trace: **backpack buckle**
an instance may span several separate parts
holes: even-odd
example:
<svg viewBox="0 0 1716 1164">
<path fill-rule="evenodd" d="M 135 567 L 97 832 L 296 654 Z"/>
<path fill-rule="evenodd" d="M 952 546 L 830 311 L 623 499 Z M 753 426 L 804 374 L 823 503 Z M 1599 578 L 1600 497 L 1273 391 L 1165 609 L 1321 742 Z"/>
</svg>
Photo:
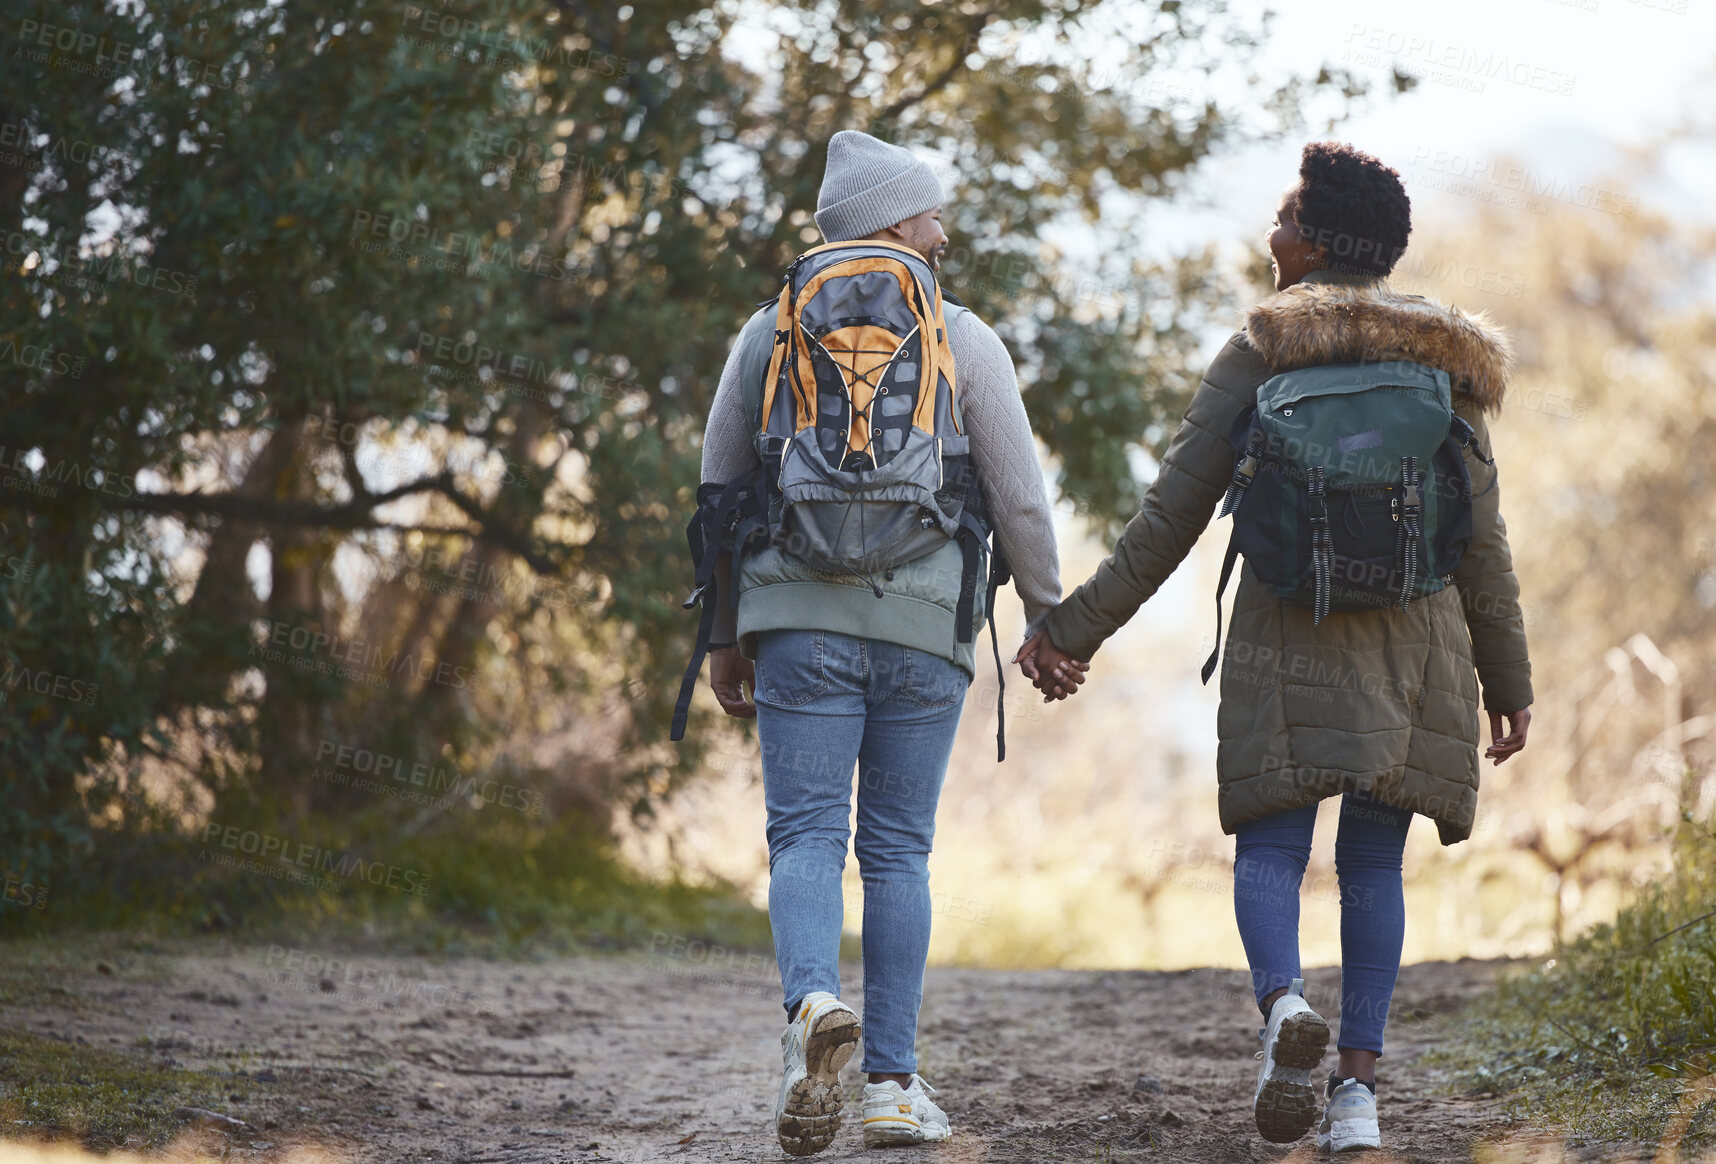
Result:
<svg viewBox="0 0 1716 1164">
<path fill-rule="evenodd" d="M 1262 434 L 1253 432 L 1237 463 L 1227 492 L 1220 510 L 1220 516 L 1225 516 L 1236 510 L 1258 471 L 1263 445 Z"/>
</svg>

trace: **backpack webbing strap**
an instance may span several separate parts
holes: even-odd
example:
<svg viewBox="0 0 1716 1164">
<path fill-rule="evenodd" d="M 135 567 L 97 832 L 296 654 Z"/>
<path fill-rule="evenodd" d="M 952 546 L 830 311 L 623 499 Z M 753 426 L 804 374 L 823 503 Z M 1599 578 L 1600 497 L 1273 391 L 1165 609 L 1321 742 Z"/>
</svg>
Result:
<svg viewBox="0 0 1716 1164">
<path fill-rule="evenodd" d="M 1217 516 L 1224 517 L 1233 512 L 1241 502 L 1257 471 L 1264 444 L 1264 435 L 1260 432 L 1253 432 L 1249 438 L 1244 452 L 1237 462 L 1232 479 Z"/>
<path fill-rule="evenodd" d="M 991 570 L 986 593 L 986 608 L 998 681 L 997 714 L 997 762 L 1005 760 L 1004 718 L 1004 698 L 1005 686 L 1004 671 L 999 650 L 998 637 L 995 614 L 995 601 L 999 587 L 1011 579 L 1010 570 L 997 544 L 993 552 L 991 560 Z"/>
<path fill-rule="evenodd" d="M 707 653 L 715 619 L 716 602 L 700 598 L 702 610 L 694 649 L 682 682 L 680 693 L 675 705 L 669 740 L 678 741 L 683 738 L 688 718 L 690 703 Z"/>
<path fill-rule="evenodd" d="M 1239 554 L 1236 528 L 1229 541 L 1220 575 L 1216 596 L 1217 616 L 1215 646 L 1202 668 L 1201 679 L 1203 684 L 1207 685 L 1218 664 L 1221 644 L 1222 624 L 1222 599 Z"/>
<path fill-rule="evenodd" d="M 1329 613 L 1330 593 L 1330 577 L 1332 565 L 1332 545 L 1324 484 L 1324 472 L 1322 466 L 1312 466 L 1308 472 L 1308 494 L 1312 532 L 1312 564 L 1314 579 L 1314 625 L 1318 624 Z"/>
<path fill-rule="evenodd" d="M 759 511 L 741 519 L 736 528 L 730 553 L 730 571 L 728 593 L 729 606 L 737 607 L 740 584 L 740 573 L 743 556 L 754 541 L 763 541 L 766 545 L 768 537 L 766 514 Z"/>
<path fill-rule="evenodd" d="M 677 741 L 683 738 L 688 719 L 690 703 L 707 654 L 715 618 L 716 604 L 710 592 L 719 555 L 720 538 L 736 508 L 739 494 L 747 479 L 741 476 L 723 486 L 712 507 L 701 504 L 686 528 L 695 567 L 694 590 L 681 606 L 687 609 L 696 604 L 702 608 L 692 656 L 683 678 L 670 729 L 670 740 Z"/>
<path fill-rule="evenodd" d="M 960 644 L 974 641 L 974 602 L 983 546 L 987 540 L 987 533 L 968 507 L 961 513 L 956 539 L 962 548 L 963 562 L 960 594 L 956 610 L 956 639 Z M 997 724 L 997 762 L 1005 759 L 1004 726 L 1004 676 L 1001 662 L 994 608 L 998 588 L 1012 578 L 1009 568 L 997 545 L 991 552 L 989 576 L 986 589 L 986 615 L 989 626 L 998 679 Z"/>
<path fill-rule="evenodd" d="M 1484 450 L 1476 444 L 1474 428 L 1460 416 L 1456 415 L 1452 418 L 1451 429 L 1462 451 L 1470 451 L 1480 461 L 1486 465 L 1494 467 L 1494 460 L 1485 454 Z"/>
<path fill-rule="evenodd" d="M 983 545 L 987 535 L 969 511 L 965 510 L 961 513 L 955 538 L 962 550 L 963 563 L 960 592 L 956 608 L 956 642 L 971 643 L 974 639 L 974 603 Z"/>
<path fill-rule="evenodd" d="M 755 428 L 764 429 L 773 413 L 776 394 L 783 385 L 786 373 L 796 355 L 796 345 L 793 340 L 793 289 L 791 281 L 796 261 L 783 279 L 786 285 L 777 302 L 768 361 L 762 383 L 761 395 L 756 404 Z"/>
<path fill-rule="evenodd" d="M 1244 451 L 1236 463 L 1233 476 L 1218 514 L 1218 518 L 1232 514 L 1241 503 L 1258 470 L 1265 442 L 1264 433 L 1254 431 L 1249 437 Z M 1202 684 L 1207 685 L 1219 662 L 1222 627 L 1222 600 L 1238 556 L 1237 521 L 1235 517 L 1235 525 L 1226 550 L 1216 595 L 1217 613 L 1215 644 L 1201 671 Z"/>
<path fill-rule="evenodd" d="M 762 410 L 765 382 L 774 347 L 778 342 L 773 329 L 776 301 L 770 300 L 747 321 L 738 338 L 742 395 L 745 413 L 753 434 L 764 427 Z"/>
<path fill-rule="evenodd" d="M 1400 526 L 1398 541 L 1402 573 L 1402 586 L 1400 596 L 1400 608 L 1404 611 L 1409 608 L 1418 579 L 1421 500 L 1421 474 L 1417 468 L 1417 457 L 1408 456 L 1403 459 L 1402 485 L 1403 489 L 1399 518 Z"/>
</svg>

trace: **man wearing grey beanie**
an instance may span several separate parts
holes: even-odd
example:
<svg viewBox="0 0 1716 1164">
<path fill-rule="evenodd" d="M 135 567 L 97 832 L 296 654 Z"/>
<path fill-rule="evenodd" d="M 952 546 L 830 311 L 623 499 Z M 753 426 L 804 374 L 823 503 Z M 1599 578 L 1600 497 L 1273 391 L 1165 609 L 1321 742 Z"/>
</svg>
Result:
<svg viewBox="0 0 1716 1164">
<path fill-rule="evenodd" d="M 859 1038 L 859 1017 L 840 999 L 839 954 L 844 917 L 842 887 L 855 762 L 859 769 L 856 851 L 863 886 L 864 1064 L 863 1136 L 867 1147 L 947 1139 L 951 1128 L 916 1069 L 915 1040 L 932 915 L 927 869 L 937 803 L 974 661 L 971 644 L 957 645 L 951 619 L 920 593 L 927 575 L 959 588 L 959 570 L 915 570 L 913 561 L 878 584 L 878 601 L 862 603 L 863 634 L 853 634 L 850 584 L 803 572 L 759 580 L 757 568 L 741 569 L 737 612 L 719 592 L 710 655 L 712 688 L 729 715 L 758 719 L 770 855 L 770 916 L 789 1022 L 783 1037 L 784 1074 L 777 1104 L 777 1133 L 787 1153 L 808 1156 L 831 1145 L 844 1109 L 837 1075 Z M 1057 554 L 1044 482 L 1010 356 L 994 331 L 944 291 L 946 322 L 962 419 L 994 532 L 1024 606 L 1028 639 L 1061 598 Z M 944 194 L 932 168 L 909 151 L 860 132 L 842 130 L 831 139 L 814 220 L 829 243 L 873 239 L 909 247 L 936 269 L 948 242 L 939 222 Z M 724 370 L 704 436 L 701 480 L 724 484 L 758 469 L 741 379 L 741 347 L 736 343 Z M 819 592 L 842 617 L 821 613 Z M 976 917 L 977 904 L 961 902 L 961 916 Z"/>
<path fill-rule="evenodd" d="M 839 242 L 875 236 L 898 242 L 888 234 L 888 229 L 907 222 L 922 222 L 933 210 L 938 218 L 944 200 L 939 181 L 929 165 L 906 150 L 861 132 L 848 130 L 836 133 L 830 142 L 824 178 L 819 193 L 815 221 L 828 242 Z M 928 248 L 909 243 L 937 268 L 940 254 L 947 241 L 937 224 L 933 233 L 941 236 L 938 245 Z"/>
</svg>

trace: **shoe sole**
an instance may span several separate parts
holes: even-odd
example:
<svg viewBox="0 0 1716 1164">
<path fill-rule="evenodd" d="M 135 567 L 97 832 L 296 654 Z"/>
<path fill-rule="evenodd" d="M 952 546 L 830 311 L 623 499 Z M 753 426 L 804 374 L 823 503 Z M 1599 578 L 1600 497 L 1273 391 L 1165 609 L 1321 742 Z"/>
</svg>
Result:
<svg viewBox="0 0 1716 1164">
<path fill-rule="evenodd" d="M 865 1148 L 876 1148 L 917 1145 L 926 1141 L 922 1127 L 914 1123 L 909 1125 L 889 1122 L 886 1126 L 865 1122 L 863 1140 Z"/>
<path fill-rule="evenodd" d="M 1310 1081 L 1310 1072 L 1319 1065 L 1327 1046 L 1330 1032 L 1326 1021 L 1314 1012 L 1304 1011 L 1286 1018 L 1279 1029 L 1274 1052 L 1274 1068 L 1256 1098 L 1254 1112 L 1256 1125 L 1263 1138 L 1272 1143 L 1292 1143 L 1302 1138 L 1318 1120 L 1316 1093 Z"/>
<path fill-rule="evenodd" d="M 1340 1121 L 1331 1133 L 1326 1134 L 1320 1131 L 1317 1138 L 1318 1147 L 1335 1152 L 1380 1148 L 1380 1136 L 1378 1126 L 1374 1121 Z M 1355 1123 L 1361 1125 L 1356 1128 L 1349 1126 Z"/>
<path fill-rule="evenodd" d="M 896 1117 L 890 1116 L 881 1118 L 867 1117 L 864 1122 L 864 1144 L 866 1148 L 905 1146 L 946 1141 L 951 1138 L 951 1129 L 943 1129 L 935 1125 L 925 1125 L 913 1119 L 909 1123 Z"/>
<path fill-rule="evenodd" d="M 816 1021 L 806 1043 L 806 1076 L 792 1085 L 777 1125 L 777 1133 L 782 1149 L 792 1156 L 809 1156 L 824 1150 L 832 1144 L 844 1114 L 844 1098 L 837 1075 L 854 1053 L 861 1031 L 859 1020 L 851 1011 L 842 1009 Z"/>
</svg>

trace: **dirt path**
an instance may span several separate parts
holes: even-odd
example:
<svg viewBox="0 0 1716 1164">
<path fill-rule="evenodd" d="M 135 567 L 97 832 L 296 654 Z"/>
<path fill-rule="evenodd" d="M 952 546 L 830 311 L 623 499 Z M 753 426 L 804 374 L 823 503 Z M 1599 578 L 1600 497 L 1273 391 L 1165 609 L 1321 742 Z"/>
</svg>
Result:
<svg viewBox="0 0 1716 1164">
<path fill-rule="evenodd" d="M 242 1070 L 259 1080 L 254 1100 L 232 1106 L 252 1129 L 234 1137 L 232 1158 L 268 1160 L 298 1146 L 323 1145 L 354 1161 L 525 1164 L 567 1161 L 783 1161 L 770 1131 L 782 1014 L 771 960 L 719 953 L 659 935 L 656 955 L 565 959 L 526 964 L 381 957 L 268 946 L 161 954 L 114 954 L 57 976 L 68 991 L 0 1011 L 0 1024 L 111 1047 L 138 1048 L 188 1067 Z M 929 1151 L 940 1164 L 1074 1160 L 1248 1161 L 1316 1158 L 1310 1139 L 1288 1149 L 1265 1144 L 1250 1127 L 1256 1019 L 1243 975 L 1232 972 L 1006 972 L 933 968 L 928 977 L 920 1038 L 921 1072 L 936 1086 L 957 1132 L 953 1143 L 896 1155 L 902 1161 Z M 1402 975 L 1383 1073 L 1385 1160 L 1470 1160 L 1474 1143 L 1503 1123 L 1494 1104 L 1438 1095 L 1436 1076 L 1417 1061 L 1457 1003 L 1495 976 L 1494 963 L 1411 965 Z M 864 1154 L 851 1116 L 823 1160 L 849 1160 Z M 1314 970 L 1308 993 L 1331 1018 L 1337 974 Z M 846 994 L 859 999 L 858 970 L 848 968 Z"/>
</svg>

